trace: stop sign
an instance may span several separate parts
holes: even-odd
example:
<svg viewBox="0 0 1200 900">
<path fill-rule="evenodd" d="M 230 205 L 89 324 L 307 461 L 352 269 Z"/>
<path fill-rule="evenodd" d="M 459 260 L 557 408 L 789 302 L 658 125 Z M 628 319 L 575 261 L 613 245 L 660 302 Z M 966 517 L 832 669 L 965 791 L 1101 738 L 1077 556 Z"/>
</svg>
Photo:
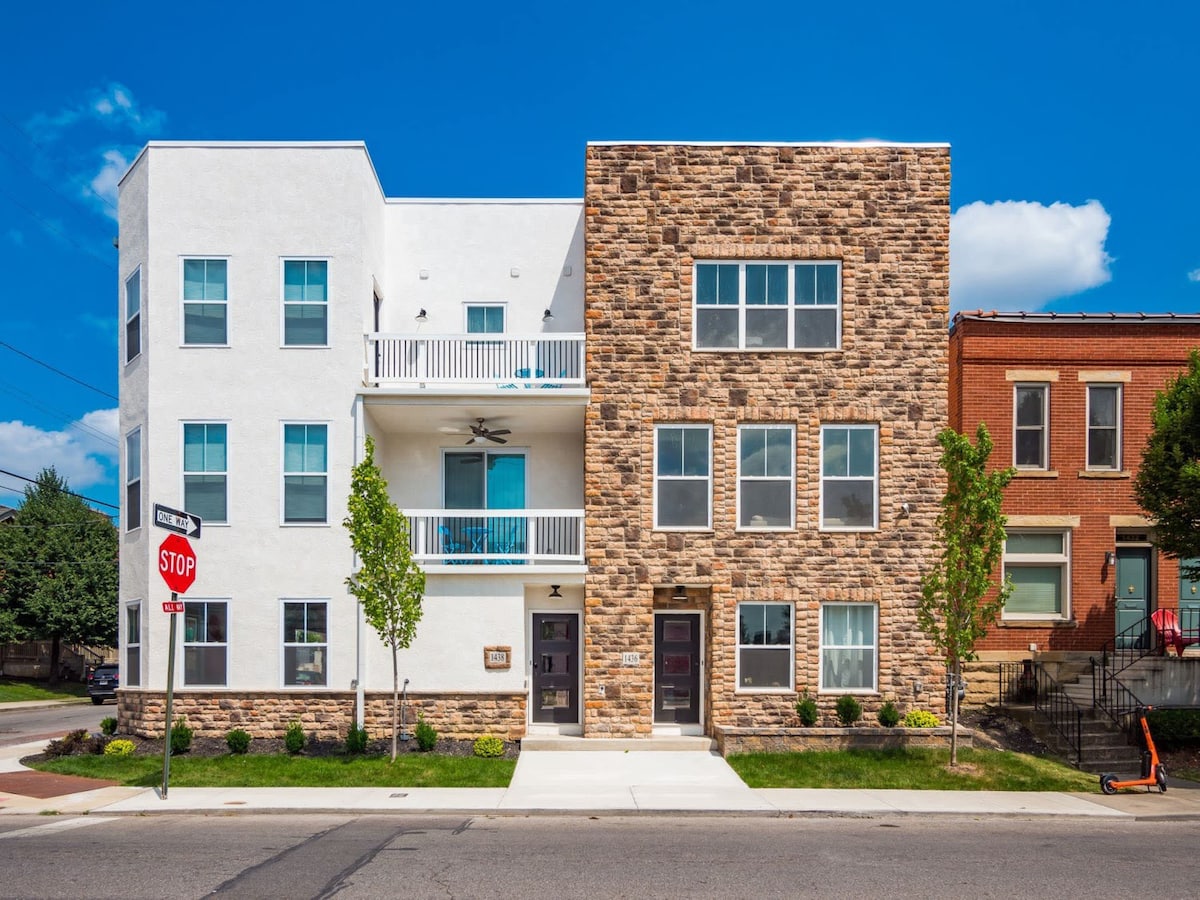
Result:
<svg viewBox="0 0 1200 900">
<path fill-rule="evenodd" d="M 159 571 L 170 590 L 176 593 L 185 593 L 196 578 L 196 557 L 194 551 L 186 538 L 177 534 L 170 534 L 159 546 Z"/>
</svg>

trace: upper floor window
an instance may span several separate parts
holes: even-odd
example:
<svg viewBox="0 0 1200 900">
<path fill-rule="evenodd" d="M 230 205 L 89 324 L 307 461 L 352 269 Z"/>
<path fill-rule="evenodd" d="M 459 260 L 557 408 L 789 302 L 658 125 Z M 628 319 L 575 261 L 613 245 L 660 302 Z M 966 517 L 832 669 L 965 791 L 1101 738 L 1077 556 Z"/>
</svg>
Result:
<svg viewBox="0 0 1200 900">
<path fill-rule="evenodd" d="M 694 279 L 695 305 L 694 345 L 698 349 L 761 350 L 779 349 L 808 350 L 837 349 L 840 345 L 841 263 L 834 261 L 765 263 L 696 262 Z"/>
<path fill-rule="evenodd" d="M 867 530 L 877 528 L 878 465 L 877 448 L 878 427 L 874 425 L 823 425 L 821 429 L 821 513 L 820 528 L 828 530 Z"/>
<path fill-rule="evenodd" d="M 711 527 L 712 489 L 711 448 L 711 427 L 706 425 L 661 425 L 655 427 L 655 454 L 654 511 L 656 528 L 685 529 L 707 529 Z"/>
<path fill-rule="evenodd" d="M 283 342 L 285 346 L 322 346 L 328 344 L 328 262 L 323 260 L 283 260 L 283 295 L 284 315 Z"/>
<path fill-rule="evenodd" d="M 466 334 L 497 334 L 505 332 L 505 307 L 501 304 L 467 304 L 466 309 Z"/>
<path fill-rule="evenodd" d="M 206 523 L 227 523 L 227 425 L 215 423 L 184 423 L 183 428 L 183 493 L 185 510 L 198 516 Z"/>
<path fill-rule="evenodd" d="M 1014 390 L 1014 464 L 1017 468 L 1034 469 L 1048 469 L 1049 423 L 1048 398 L 1049 386 L 1045 384 L 1016 384 Z"/>
<path fill-rule="evenodd" d="M 1092 384 L 1088 386 L 1087 405 L 1087 469 L 1118 470 L 1121 466 L 1120 452 L 1121 386 L 1112 384 Z"/>
<path fill-rule="evenodd" d="M 1053 619 L 1066 619 L 1069 612 L 1069 578 L 1070 530 L 1041 531 L 1009 529 L 1004 552 L 1004 576 L 1013 582 L 1013 590 L 1006 602 L 1003 614 L 1005 618 Z"/>
<path fill-rule="evenodd" d="M 738 458 L 738 526 L 743 528 L 792 529 L 795 496 L 793 454 L 795 442 L 793 425 L 745 425 L 738 428 L 739 453 Z"/>
<path fill-rule="evenodd" d="M 222 345 L 227 343 L 227 261 L 223 259 L 183 259 L 183 344 Z"/>
<path fill-rule="evenodd" d="M 141 511 L 141 440 L 140 427 L 127 434 L 125 444 L 125 474 L 126 486 L 123 512 L 126 530 L 130 531 L 140 527 Z"/>
<path fill-rule="evenodd" d="M 140 354 L 141 338 L 140 323 L 141 291 L 139 267 L 125 282 L 125 360 L 127 364 Z"/>
<path fill-rule="evenodd" d="M 283 522 L 290 524 L 323 524 L 327 522 L 327 481 L 328 461 L 327 456 L 328 426 L 323 424 L 284 424 L 283 468 Z"/>
</svg>

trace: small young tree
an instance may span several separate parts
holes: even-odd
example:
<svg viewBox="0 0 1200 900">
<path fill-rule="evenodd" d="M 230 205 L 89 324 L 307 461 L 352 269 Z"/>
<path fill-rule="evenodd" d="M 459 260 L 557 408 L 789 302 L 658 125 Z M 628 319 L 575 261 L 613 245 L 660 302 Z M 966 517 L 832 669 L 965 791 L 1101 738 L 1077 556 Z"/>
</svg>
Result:
<svg viewBox="0 0 1200 900">
<path fill-rule="evenodd" d="M 374 460 L 374 441 L 367 436 L 364 459 L 353 468 L 351 492 L 348 502 L 348 515 L 343 524 L 348 530 L 360 568 L 345 581 L 362 605 L 364 616 L 391 650 L 393 670 L 392 737 L 391 760 L 396 760 L 400 701 L 398 662 L 399 650 L 409 648 L 422 613 L 421 604 L 425 588 L 425 574 L 411 558 L 408 521 L 391 500 L 387 491 L 387 483 Z"/>
<path fill-rule="evenodd" d="M 1182 560 L 1200 557 L 1200 351 L 1192 349 L 1188 368 L 1173 378 L 1157 396 L 1153 416 L 1153 429 L 1143 450 L 1142 461 L 1133 484 L 1136 500 L 1154 522 L 1157 546 L 1169 556 Z M 1185 566 L 1185 576 L 1200 578 L 1200 570 Z"/>
<path fill-rule="evenodd" d="M 941 555 L 934 567 L 924 576 L 917 620 L 947 662 L 950 678 L 951 765 L 957 765 L 958 688 L 961 683 L 962 662 L 975 659 L 974 645 L 996 621 L 1013 587 L 1007 579 L 989 599 L 993 574 L 1002 558 L 1005 540 L 1004 519 L 1001 509 L 1003 491 L 1015 473 L 1011 468 L 988 473 L 987 465 L 993 445 L 985 424 L 978 425 L 975 447 L 967 437 L 947 428 L 937 436 L 943 451 L 940 464 L 947 474 L 947 487 L 937 522 Z"/>
</svg>

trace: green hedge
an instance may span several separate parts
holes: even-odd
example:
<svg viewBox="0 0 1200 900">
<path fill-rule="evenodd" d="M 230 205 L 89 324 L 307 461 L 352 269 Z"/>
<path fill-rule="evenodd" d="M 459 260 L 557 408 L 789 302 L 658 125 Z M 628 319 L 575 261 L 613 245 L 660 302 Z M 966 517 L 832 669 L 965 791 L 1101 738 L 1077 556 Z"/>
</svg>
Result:
<svg viewBox="0 0 1200 900">
<path fill-rule="evenodd" d="M 1200 746 L 1200 710 L 1192 709 L 1160 709 L 1151 711 L 1147 717 L 1153 739 L 1157 748 L 1161 750 L 1173 750 Z"/>
</svg>

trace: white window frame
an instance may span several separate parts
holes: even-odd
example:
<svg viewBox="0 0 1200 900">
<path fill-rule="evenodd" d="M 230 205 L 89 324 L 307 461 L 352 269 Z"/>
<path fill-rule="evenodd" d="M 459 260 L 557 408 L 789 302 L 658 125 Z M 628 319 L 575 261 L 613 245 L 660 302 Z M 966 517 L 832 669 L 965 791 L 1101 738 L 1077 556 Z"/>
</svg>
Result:
<svg viewBox="0 0 1200 900">
<path fill-rule="evenodd" d="M 232 670 L 229 652 L 229 634 L 231 627 L 231 619 L 230 615 L 233 605 L 230 598 L 185 598 L 185 611 L 188 606 L 203 604 L 206 608 L 205 614 L 207 623 L 207 607 L 219 604 L 225 607 L 225 635 L 223 641 L 195 640 L 187 640 L 186 623 L 186 612 L 184 613 L 185 619 L 183 650 L 179 663 L 183 669 L 181 681 L 185 687 L 228 687 Z M 206 682 L 188 682 L 187 677 L 187 650 L 195 648 L 207 649 L 221 647 L 225 658 L 225 679 L 222 683 Z"/>
<path fill-rule="evenodd" d="M 179 495 L 183 500 L 185 511 L 196 512 L 188 508 L 187 497 L 187 479 L 191 476 L 220 476 L 224 479 L 225 507 L 226 514 L 224 519 L 201 516 L 204 525 L 220 526 L 229 524 L 229 485 L 230 457 L 229 425 L 228 420 L 188 420 L 180 422 L 180 460 L 181 478 Z M 224 452 L 225 456 L 225 468 L 221 470 L 187 470 L 186 465 L 186 431 L 188 426 L 201 426 L 205 427 L 212 426 L 223 426 L 225 430 Z"/>
<path fill-rule="evenodd" d="M 796 613 L 795 604 L 786 602 L 745 600 L 737 603 L 735 627 L 738 631 L 735 640 L 736 676 L 735 693 L 789 693 L 794 691 L 796 660 Z M 789 609 L 789 641 L 788 645 L 763 643 L 742 643 L 740 629 L 743 607 L 751 606 L 761 607 L 772 606 L 781 607 Z M 788 658 L 788 683 L 784 686 L 742 685 L 742 651 L 764 650 L 781 654 L 786 649 Z"/>
<path fill-rule="evenodd" d="M 1122 464 L 1122 452 L 1123 386 L 1119 383 L 1088 383 L 1086 387 L 1087 391 L 1086 417 L 1085 468 L 1090 471 L 1120 471 Z M 1091 421 L 1093 394 L 1097 389 L 1115 392 L 1114 413 L 1115 421 L 1113 426 L 1092 426 Z M 1111 465 L 1092 465 L 1091 460 L 1091 446 L 1093 432 L 1102 430 L 1114 432 L 1114 458 Z"/>
<path fill-rule="evenodd" d="M 330 682 L 329 633 L 331 622 L 330 608 L 331 604 L 329 598 L 307 598 L 288 597 L 281 598 L 279 608 L 281 643 L 279 678 L 281 687 L 291 689 L 327 688 Z M 305 608 L 305 634 L 309 632 L 308 625 L 308 607 L 320 604 L 325 610 L 325 642 L 316 642 L 289 640 L 286 630 L 286 609 L 289 604 L 303 604 Z M 313 649 L 322 648 L 325 653 L 323 667 L 324 680 L 320 683 L 306 684 L 295 683 L 287 681 L 287 650 L 300 647 Z"/>
<path fill-rule="evenodd" d="M 329 477 L 330 465 L 331 424 L 327 421 L 285 420 L 280 423 L 280 441 L 279 450 L 280 454 L 279 513 L 281 526 L 289 527 L 330 527 Z M 322 472 L 294 471 L 286 469 L 286 426 L 318 426 L 326 428 L 326 449 L 325 468 Z M 319 522 L 313 521 L 288 521 L 286 517 L 286 505 L 287 477 L 292 476 L 313 476 L 320 475 L 325 479 L 325 519 Z"/>
<path fill-rule="evenodd" d="M 842 351 L 843 279 L 842 261 L 831 259 L 759 259 L 750 260 L 700 259 L 693 262 L 692 333 L 692 349 L 698 352 L 735 353 L 744 352 L 802 352 L 825 353 Z M 747 266 L 787 266 L 787 304 L 747 304 Z M 800 304 L 796 302 L 796 266 L 833 266 L 836 273 L 836 303 Z M 738 293 L 737 304 L 699 304 L 699 266 L 738 266 Z M 738 343 L 736 347 L 703 347 L 699 345 L 699 313 L 700 309 L 736 309 L 738 317 Z M 787 331 L 786 344 L 781 347 L 752 346 L 747 345 L 746 311 L 786 310 Z M 800 311 L 830 309 L 835 311 L 835 342 L 830 348 L 797 344 L 796 325 L 796 313 Z"/>
<path fill-rule="evenodd" d="M 827 694 L 878 694 L 880 650 L 879 615 L 879 607 L 877 603 L 840 601 L 821 602 L 818 638 L 818 693 Z M 826 645 L 824 641 L 825 631 L 825 618 L 828 610 L 849 607 L 867 607 L 872 609 L 873 642 L 869 644 L 838 644 Z M 871 685 L 866 687 L 825 686 L 826 669 L 825 650 L 872 650 L 873 658 Z"/>
<path fill-rule="evenodd" d="M 1045 382 L 1016 382 L 1013 387 L 1013 413 L 1012 417 L 1013 427 L 1013 467 L 1023 471 L 1048 471 L 1050 467 L 1050 384 Z M 1035 426 L 1022 426 L 1018 424 L 1019 416 L 1019 406 L 1018 399 L 1021 391 L 1036 390 L 1042 392 L 1042 421 L 1039 426 L 1042 435 L 1041 446 L 1041 464 L 1018 463 L 1018 437 L 1020 432 L 1034 430 Z"/>
<path fill-rule="evenodd" d="M 140 687 L 142 682 L 141 676 L 143 660 L 142 647 L 143 643 L 142 638 L 145 624 L 142 620 L 142 604 L 141 599 L 127 602 L 125 606 L 125 617 L 122 623 L 125 649 L 122 670 L 121 685 L 128 687 Z M 137 640 L 133 640 L 130 634 L 130 628 L 131 616 L 136 617 L 137 627 Z M 138 657 L 138 663 L 136 667 L 129 664 L 129 652 L 136 649 Z"/>
<path fill-rule="evenodd" d="M 713 516 L 713 445 L 712 426 L 708 424 L 682 423 L 663 423 L 654 425 L 654 443 L 653 464 L 654 480 L 653 499 L 654 531 L 711 531 Z M 668 476 L 659 476 L 658 469 L 660 456 L 659 437 L 662 432 L 668 430 L 703 431 L 706 436 L 708 451 L 708 470 L 705 476 L 674 475 Z M 659 491 L 662 481 L 704 481 L 706 485 L 706 522 L 702 525 L 669 525 L 659 524 Z"/>
<path fill-rule="evenodd" d="M 1002 621 L 1069 621 L 1071 606 L 1071 528 L 1035 528 L 1011 527 L 1006 530 L 1008 537 L 1025 534 L 1056 534 L 1062 537 L 1062 553 L 1056 554 L 1028 553 L 1009 553 L 1007 538 L 1002 563 L 1002 575 L 1007 581 L 1009 569 L 1022 566 L 1047 568 L 1056 567 L 1060 569 L 1060 583 L 1061 611 L 1052 613 L 1021 612 L 1010 612 L 1006 605 L 1002 613 Z"/>
<path fill-rule="evenodd" d="M 878 424 L 829 422 L 821 424 L 819 445 L 818 468 L 820 483 L 818 515 L 819 519 L 819 530 L 826 532 L 865 532 L 878 530 L 879 516 L 880 463 L 879 448 L 879 428 Z M 874 462 L 873 473 L 870 477 L 858 475 L 824 475 L 824 464 L 826 435 L 830 430 L 864 431 L 869 430 L 872 434 Z M 830 524 L 826 522 L 824 503 L 827 483 L 870 483 L 872 487 L 872 519 L 870 524 L 854 525 Z"/>
<path fill-rule="evenodd" d="M 142 454 L 141 449 L 141 427 L 137 426 L 125 435 L 125 487 L 122 511 L 124 518 L 124 529 L 127 533 L 141 527 L 144 502 L 141 489 Z M 132 509 L 133 505 L 130 501 L 130 494 L 136 484 L 137 495 L 136 509 Z M 136 514 L 136 522 L 131 518 L 131 511 Z"/>
<path fill-rule="evenodd" d="M 141 278 L 142 268 L 140 264 L 124 281 L 124 320 L 125 326 L 123 342 L 124 346 L 124 361 L 127 365 L 140 356 L 142 351 L 142 337 L 140 323 L 140 315 L 142 304 L 142 296 Z M 132 355 L 130 351 L 130 343 L 129 339 L 131 332 L 137 335 L 137 345 Z M 131 298 L 134 307 L 131 311 Z M 131 293 L 131 285 L 134 289 Z"/>
<path fill-rule="evenodd" d="M 180 345 L 188 347 L 220 347 L 229 346 L 230 323 L 229 319 L 230 269 L 228 257 L 216 256 L 191 255 L 180 257 L 179 276 L 181 311 L 180 322 Z M 186 270 L 188 262 L 225 262 L 225 298 L 220 300 L 207 298 L 199 299 L 187 299 L 186 294 Z M 187 338 L 186 319 L 188 305 L 219 305 L 224 306 L 225 341 L 221 342 L 189 342 Z"/>
<path fill-rule="evenodd" d="M 281 306 L 280 311 L 280 347 L 290 349 L 315 349 L 330 347 L 332 319 L 330 312 L 331 276 L 332 265 L 327 257 L 288 256 L 280 259 L 279 277 Z M 317 262 L 325 264 L 326 280 L 326 297 L 323 301 L 303 300 L 286 300 L 286 273 L 287 263 L 309 263 Z M 322 306 L 325 310 L 325 343 L 291 343 L 287 342 L 286 313 L 289 306 Z"/>
<path fill-rule="evenodd" d="M 508 304 L 504 301 L 468 301 L 463 303 L 463 334 L 485 336 L 503 334 L 508 332 L 509 317 L 507 308 Z M 469 330 L 470 310 L 477 308 L 501 309 L 502 321 L 502 329 L 498 332 L 473 332 Z"/>
<path fill-rule="evenodd" d="M 737 461 L 737 489 L 736 530 L 765 531 L 790 531 L 795 529 L 796 487 L 795 442 L 795 426 L 791 424 L 761 423 L 745 423 L 738 426 Z M 780 476 L 749 474 L 742 472 L 743 456 L 743 438 L 750 431 L 786 431 L 788 435 L 789 452 L 788 479 Z M 744 483 L 750 482 L 783 484 L 785 480 L 788 498 L 789 520 L 787 524 L 779 525 L 748 523 L 743 522 Z"/>
</svg>

